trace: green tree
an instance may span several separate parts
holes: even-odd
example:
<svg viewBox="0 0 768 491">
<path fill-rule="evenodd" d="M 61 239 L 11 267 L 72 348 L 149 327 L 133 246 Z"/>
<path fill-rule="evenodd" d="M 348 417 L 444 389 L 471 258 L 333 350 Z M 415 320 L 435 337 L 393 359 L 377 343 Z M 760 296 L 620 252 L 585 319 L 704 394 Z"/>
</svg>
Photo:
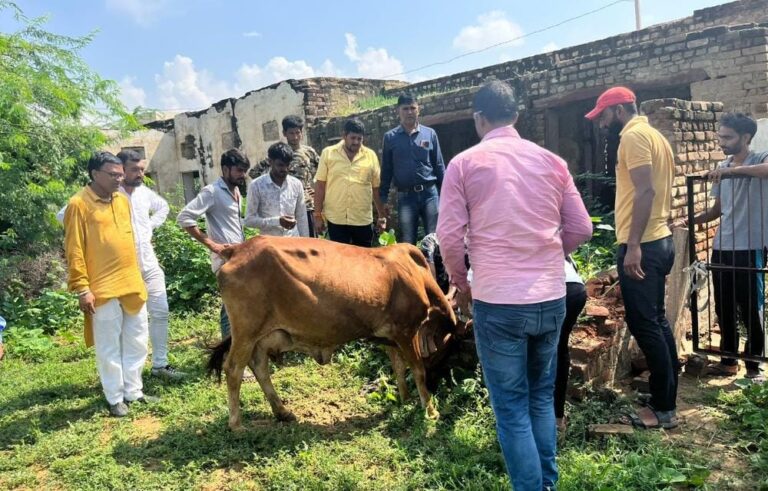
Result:
<svg viewBox="0 0 768 491">
<path fill-rule="evenodd" d="M 70 37 L 44 31 L 45 18 L 28 19 L 16 4 L 7 0 L 0 0 L 0 15 L 12 15 L 18 25 L 18 31 L 8 34 L 0 32 L 0 253 L 22 253 L 33 254 L 59 244 L 60 228 L 55 221 L 55 213 L 71 194 L 88 179 L 83 164 L 92 152 L 105 144 L 108 138 L 100 128 L 108 127 L 119 132 L 137 127 L 135 117 L 127 112 L 119 100 L 117 86 L 113 81 L 105 80 L 89 68 L 78 53 L 93 39 L 93 33 L 83 37 Z"/>
</svg>

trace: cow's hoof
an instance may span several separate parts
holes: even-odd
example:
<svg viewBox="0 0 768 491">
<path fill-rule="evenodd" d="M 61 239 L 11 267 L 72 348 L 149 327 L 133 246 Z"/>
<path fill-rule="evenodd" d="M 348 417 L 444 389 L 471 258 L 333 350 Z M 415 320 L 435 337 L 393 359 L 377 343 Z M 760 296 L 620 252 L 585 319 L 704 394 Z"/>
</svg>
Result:
<svg viewBox="0 0 768 491">
<path fill-rule="evenodd" d="M 278 421 L 285 422 L 295 422 L 297 419 L 295 415 L 291 412 L 286 410 L 286 411 L 280 413 L 276 413 L 275 416 Z"/>
</svg>

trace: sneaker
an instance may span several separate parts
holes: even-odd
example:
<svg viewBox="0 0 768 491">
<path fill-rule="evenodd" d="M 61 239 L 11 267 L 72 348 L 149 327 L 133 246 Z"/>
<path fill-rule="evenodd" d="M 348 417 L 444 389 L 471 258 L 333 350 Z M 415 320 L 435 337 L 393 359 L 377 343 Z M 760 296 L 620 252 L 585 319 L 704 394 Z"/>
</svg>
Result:
<svg viewBox="0 0 768 491">
<path fill-rule="evenodd" d="M 135 403 L 148 404 L 155 404 L 160 402 L 161 400 L 159 397 L 147 395 L 143 395 L 137 399 L 130 401 L 126 401 L 128 405 L 129 404 Z"/>
<path fill-rule="evenodd" d="M 109 405 L 109 412 L 111 416 L 116 417 L 123 417 L 127 416 L 129 411 L 126 403 L 121 401 L 115 404 Z"/>
<path fill-rule="evenodd" d="M 152 376 L 156 376 L 168 380 L 180 380 L 184 378 L 187 374 L 183 372 L 176 369 L 170 365 L 166 365 L 165 367 L 153 367 L 150 372 Z"/>
</svg>

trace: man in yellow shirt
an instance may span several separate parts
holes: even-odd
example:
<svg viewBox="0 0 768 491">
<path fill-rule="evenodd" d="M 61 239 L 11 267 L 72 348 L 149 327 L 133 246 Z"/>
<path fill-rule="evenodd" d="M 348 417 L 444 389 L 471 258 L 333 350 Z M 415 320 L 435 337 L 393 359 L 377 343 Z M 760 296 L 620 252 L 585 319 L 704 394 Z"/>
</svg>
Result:
<svg viewBox="0 0 768 491">
<path fill-rule="evenodd" d="M 317 234 L 321 234 L 325 226 L 324 219 L 328 224 L 328 238 L 333 241 L 371 248 L 373 236 L 373 223 L 372 203 L 375 203 L 378 217 L 378 227 L 381 231 L 386 228 L 385 208 L 379 196 L 380 176 L 380 167 L 376 153 L 363 145 L 365 129 L 363 123 L 355 117 L 344 122 L 341 142 L 325 148 L 322 152 L 315 179 L 316 185 L 314 218 Z"/>
<path fill-rule="evenodd" d="M 152 402 L 157 399 L 143 394 L 142 371 L 147 356 L 148 332 L 148 319 L 145 304 L 148 295 L 141 275 L 135 247 L 130 204 L 127 198 L 117 191 L 124 177 L 123 165 L 120 159 L 108 152 L 98 152 L 88 161 L 88 170 L 91 182 L 70 199 L 64 216 L 65 252 L 68 268 L 68 288 L 79 296 L 79 306 L 86 319 L 86 345 L 95 345 L 97 370 L 112 416 L 120 417 L 128 415 L 127 402 Z"/>
<path fill-rule="evenodd" d="M 640 428 L 674 428 L 678 423 L 676 415 L 676 400 L 678 381 L 678 363 L 676 343 L 665 314 L 665 280 L 674 263 L 674 249 L 668 222 L 670 215 L 674 162 L 674 156 L 668 141 L 649 124 L 647 117 L 638 115 L 635 93 L 624 87 L 612 87 L 599 96 L 596 107 L 585 116 L 591 120 L 598 120 L 600 126 L 620 135 L 616 173 L 616 202 L 615 215 L 617 240 L 619 244 L 617 263 L 620 285 L 625 305 L 627 325 L 645 356 L 651 374 L 649 380 L 651 402 L 626 421 Z"/>
</svg>

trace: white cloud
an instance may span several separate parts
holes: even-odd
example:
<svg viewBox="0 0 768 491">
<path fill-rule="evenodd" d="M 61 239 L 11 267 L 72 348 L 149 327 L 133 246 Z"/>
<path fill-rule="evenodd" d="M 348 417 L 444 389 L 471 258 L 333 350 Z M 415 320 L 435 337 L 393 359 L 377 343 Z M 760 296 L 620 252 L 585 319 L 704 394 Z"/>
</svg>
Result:
<svg viewBox="0 0 768 491">
<path fill-rule="evenodd" d="M 146 103 L 146 94 L 143 88 L 134 85 L 135 77 L 125 76 L 119 83 L 120 97 L 124 105 L 130 110 L 131 110 L 139 106 L 145 107 Z"/>
<path fill-rule="evenodd" d="M 245 32 L 242 34 L 244 37 L 257 38 L 262 36 L 263 35 L 259 32 L 255 31 L 248 31 L 250 32 Z"/>
<path fill-rule="evenodd" d="M 109 9 L 128 16 L 132 18 L 138 25 L 146 26 L 154 22 L 162 13 L 170 0 L 106 0 L 106 5 Z"/>
<path fill-rule="evenodd" d="M 466 26 L 462 28 L 457 36 L 453 40 L 453 47 L 464 51 L 468 51 L 480 49 L 493 45 L 514 39 L 515 41 L 508 43 L 508 46 L 518 46 L 523 44 L 523 39 L 515 39 L 524 34 L 519 25 L 509 20 L 504 12 L 496 10 L 478 16 L 476 20 L 476 24 Z"/>
<path fill-rule="evenodd" d="M 339 76 L 340 72 L 327 58 L 320 67 L 316 69 L 303 60 L 291 61 L 281 56 L 271 58 L 264 67 L 254 64 L 250 65 L 244 64 L 237 70 L 235 88 L 238 93 L 247 92 L 274 83 L 289 79 L 300 79 L 321 76 Z"/>
<path fill-rule="evenodd" d="M 192 59 L 181 55 L 176 55 L 172 61 L 165 61 L 161 75 L 156 73 L 155 78 L 158 90 L 159 102 L 162 108 L 173 109 L 196 109 L 203 108 L 219 100 L 233 96 L 233 86 L 223 81 L 217 80 L 208 72 L 204 70 L 197 70 Z"/>
<path fill-rule="evenodd" d="M 542 53 L 546 53 L 559 50 L 561 48 L 554 42 L 550 42 L 548 43 L 542 47 L 541 52 Z"/>
<path fill-rule="evenodd" d="M 376 48 L 368 47 L 363 53 L 359 53 L 356 38 L 352 33 L 345 33 L 346 44 L 344 52 L 350 61 L 356 63 L 357 75 L 366 78 L 380 78 L 400 73 L 404 71 L 402 63 L 396 58 L 392 56 L 383 48 Z"/>
</svg>

